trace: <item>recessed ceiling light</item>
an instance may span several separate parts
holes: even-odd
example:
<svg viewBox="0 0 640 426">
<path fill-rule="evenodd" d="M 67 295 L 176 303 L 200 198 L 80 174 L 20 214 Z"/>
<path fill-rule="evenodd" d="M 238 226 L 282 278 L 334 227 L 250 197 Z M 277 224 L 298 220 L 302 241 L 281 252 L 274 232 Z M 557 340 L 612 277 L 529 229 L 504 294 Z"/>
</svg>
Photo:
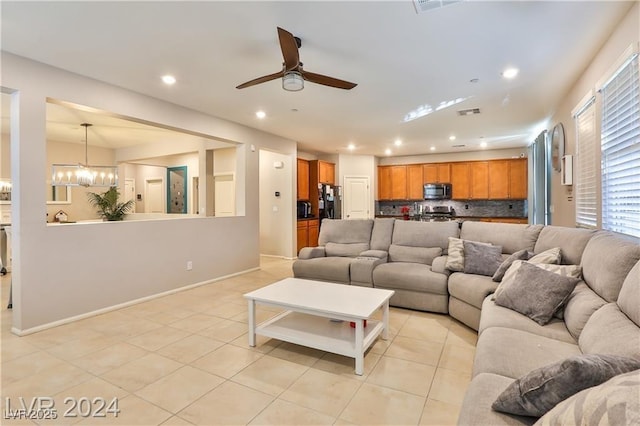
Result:
<svg viewBox="0 0 640 426">
<path fill-rule="evenodd" d="M 481 142 L 480 145 L 481 148 L 485 148 L 487 147 L 487 143 L 485 142 Z"/>
<path fill-rule="evenodd" d="M 162 75 L 162 80 L 165 84 L 170 85 L 172 85 L 176 83 L 176 79 L 174 76 L 170 75 L 164 75 L 163 77 Z"/>
<path fill-rule="evenodd" d="M 387 155 L 391 155 L 392 152 L 391 149 L 387 148 L 385 151 L 386 156 Z"/>
<path fill-rule="evenodd" d="M 394 142 L 395 147 L 396 146 L 398 146 L 402 145 L 402 141 L 400 139 L 396 139 Z"/>
<path fill-rule="evenodd" d="M 256 113 L 256 117 L 259 119 L 264 119 L 266 117 L 266 113 L 263 111 L 257 111 Z"/>
<path fill-rule="evenodd" d="M 516 77 L 518 75 L 519 71 L 517 68 L 507 68 L 502 72 L 502 76 L 507 79 L 512 79 Z"/>
<path fill-rule="evenodd" d="M 355 149 L 355 145 L 352 143 L 351 142 L 348 146 L 348 149 L 352 151 Z"/>
<path fill-rule="evenodd" d="M 451 135 L 449 138 L 450 141 L 452 141 L 456 140 L 456 136 L 455 135 Z"/>
<path fill-rule="evenodd" d="M 436 149 L 436 147 L 435 146 L 431 146 L 430 149 L 431 151 L 435 151 Z"/>
</svg>

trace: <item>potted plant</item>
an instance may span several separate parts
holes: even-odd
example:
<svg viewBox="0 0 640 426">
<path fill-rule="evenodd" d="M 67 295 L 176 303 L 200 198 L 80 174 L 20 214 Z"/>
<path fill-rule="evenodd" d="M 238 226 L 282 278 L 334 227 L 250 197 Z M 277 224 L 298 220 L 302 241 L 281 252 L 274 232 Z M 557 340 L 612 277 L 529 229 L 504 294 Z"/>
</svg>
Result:
<svg viewBox="0 0 640 426">
<path fill-rule="evenodd" d="M 112 187 L 108 190 L 101 194 L 90 192 L 87 194 L 90 203 L 97 208 L 99 215 L 104 219 L 108 221 L 122 221 L 125 215 L 131 211 L 134 205 L 134 200 L 130 200 L 126 202 L 118 202 L 119 193 L 116 187 Z"/>
</svg>

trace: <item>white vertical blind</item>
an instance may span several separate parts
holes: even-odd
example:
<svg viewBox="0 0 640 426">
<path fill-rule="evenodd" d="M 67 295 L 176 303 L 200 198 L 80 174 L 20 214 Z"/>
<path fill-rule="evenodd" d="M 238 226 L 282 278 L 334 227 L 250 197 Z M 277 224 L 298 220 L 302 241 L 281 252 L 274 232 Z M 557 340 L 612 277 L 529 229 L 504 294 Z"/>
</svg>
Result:
<svg viewBox="0 0 640 426">
<path fill-rule="evenodd" d="M 596 132 L 595 97 L 591 97 L 584 105 L 582 105 L 574 117 L 577 143 L 575 204 L 576 208 L 576 222 L 578 226 L 594 228 L 597 226 L 597 201 L 596 194 L 597 188 L 596 184 L 599 173 L 596 162 Z"/>
<path fill-rule="evenodd" d="M 602 98 L 602 116 L 601 139 L 602 159 L 601 163 L 602 173 L 602 228 L 617 232 L 640 237 L 640 88 L 638 64 L 638 54 L 634 54 L 621 67 L 601 88 Z"/>
</svg>

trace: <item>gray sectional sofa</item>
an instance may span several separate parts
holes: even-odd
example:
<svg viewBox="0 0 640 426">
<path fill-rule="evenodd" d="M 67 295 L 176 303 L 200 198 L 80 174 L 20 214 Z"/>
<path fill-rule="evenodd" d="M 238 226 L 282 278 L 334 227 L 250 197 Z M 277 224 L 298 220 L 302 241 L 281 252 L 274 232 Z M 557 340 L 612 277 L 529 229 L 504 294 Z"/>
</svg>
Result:
<svg viewBox="0 0 640 426">
<path fill-rule="evenodd" d="M 582 354 L 615 354 L 640 360 L 640 241 L 609 232 L 551 226 L 472 222 L 464 222 L 460 231 L 455 222 L 409 222 L 389 219 L 350 221 L 324 220 L 320 232 L 320 244 L 325 247 L 303 249 L 293 266 L 294 276 L 358 285 L 392 289 L 396 292 L 390 303 L 395 306 L 448 314 L 479 332 L 472 378 L 460 413 L 459 424 L 493 425 L 534 424 L 538 418 L 502 413 L 491 409 L 492 404 L 505 389 L 519 378 L 533 370 Z M 489 276 L 447 270 L 449 237 L 501 247 L 503 260 L 513 253 L 526 250 L 529 256 L 560 247 L 561 264 L 581 266 L 580 278 L 563 305 L 546 325 L 541 325 L 521 313 L 503 306 L 494 294 L 499 284 Z M 630 413 L 640 420 L 640 385 L 629 390 L 638 402 Z M 610 422 L 625 415 L 625 410 L 608 413 L 603 409 Z M 639 369 L 631 378 L 640 384 Z M 594 419 L 578 419 L 588 425 Z"/>
</svg>

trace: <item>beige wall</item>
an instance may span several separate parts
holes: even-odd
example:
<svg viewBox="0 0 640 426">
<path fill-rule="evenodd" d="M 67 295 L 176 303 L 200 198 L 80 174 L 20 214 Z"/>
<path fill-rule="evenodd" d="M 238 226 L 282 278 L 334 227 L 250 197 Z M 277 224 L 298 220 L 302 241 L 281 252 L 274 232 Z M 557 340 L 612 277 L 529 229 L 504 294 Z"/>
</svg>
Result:
<svg viewBox="0 0 640 426">
<path fill-rule="evenodd" d="M 12 331 L 19 334 L 27 333 L 80 316 L 138 299 L 254 269 L 259 268 L 258 169 L 258 150 L 262 148 L 277 150 L 294 158 L 296 150 L 295 142 L 113 86 L 7 53 L 2 51 L 2 85 L 13 92 L 16 116 L 12 118 L 12 180 L 14 184 L 12 211 L 14 232 L 12 277 L 14 302 Z M 205 217 L 47 226 L 44 220 L 45 212 L 46 148 L 46 101 L 48 97 L 190 131 L 239 144 L 236 161 L 238 185 L 246 190 L 238 203 L 246 215 L 226 218 Z M 193 261 L 193 270 L 186 271 L 186 261 Z M 292 228 L 283 230 L 291 239 Z M 293 212 L 294 202 L 288 208 Z"/>
<path fill-rule="evenodd" d="M 10 162 L 10 140 L 8 130 L 3 128 L 0 139 L 0 179 L 10 179 L 11 175 Z M 3 94 L 2 96 L 8 96 Z"/>
<path fill-rule="evenodd" d="M 562 123 L 565 131 L 565 153 L 575 155 L 576 149 L 575 127 L 571 112 L 590 90 L 594 90 L 597 81 L 604 77 L 630 44 L 640 42 L 640 4 L 636 2 L 619 24 L 588 66 L 563 98 L 563 102 L 557 107 L 551 121 L 551 127 L 557 123 Z M 552 203 L 553 207 L 552 220 L 553 225 L 568 226 L 575 226 L 575 204 L 573 198 L 573 186 L 562 186 L 560 182 L 560 174 L 553 171 L 552 184 Z M 598 101 L 597 106 L 597 117 L 600 117 Z M 598 146 L 596 153 L 600 151 Z"/>
</svg>

